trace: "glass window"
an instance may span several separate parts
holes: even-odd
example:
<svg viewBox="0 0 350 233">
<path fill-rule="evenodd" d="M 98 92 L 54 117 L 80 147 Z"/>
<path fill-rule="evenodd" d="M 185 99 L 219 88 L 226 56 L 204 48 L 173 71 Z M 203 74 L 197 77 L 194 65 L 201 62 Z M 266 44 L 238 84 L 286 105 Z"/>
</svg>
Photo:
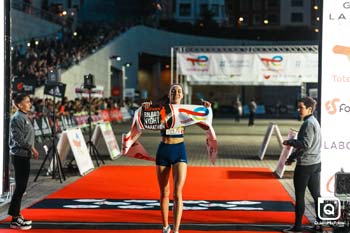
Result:
<svg viewBox="0 0 350 233">
<path fill-rule="evenodd" d="M 279 22 L 278 23 L 279 19 L 278 21 L 278 15 L 276 14 L 271 14 L 267 15 L 267 18 L 269 22 L 269 24 L 278 24 Z"/>
<path fill-rule="evenodd" d="M 279 0 L 268 0 L 266 4 L 267 4 L 267 9 L 271 9 L 278 8 L 279 4 Z"/>
<path fill-rule="evenodd" d="M 254 15 L 253 18 L 253 24 L 256 25 L 261 25 L 262 23 L 262 16 L 260 15 Z"/>
<path fill-rule="evenodd" d="M 191 4 L 180 4 L 179 7 L 179 15 L 182 16 L 191 16 Z"/>
<path fill-rule="evenodd" d="M 201 16 L 206 12 L 208 11 L 208 4 L 200 4 L 200 10 L 199 15 Z"/>
<path fill-rule="evenodd" d="M 303 5 L 303 0 L 292 0 L 291 2 L 291 6 L 294 7 L 302 7 Z"/>
<path fill-rule="evenodd" d="M 303 13 L 292 13 L 291 16 L 291 20 L 292 22 L 296 22 L 300 23 L 298 22 L 303 22 Z"/>
<path fill-rule="evenodd" d="M 249 3 L 250 1 L 245 0 L 241 0 L 240 3 L 240 11 L 249 11 L 250 9 L 250 4 Z"/>
<path fill-rule="evenodd" d="M 263 8 L 263 0 L 253 0 L 253 9 L 256 10 L 262 10 Z"/>
<path fill-rule="evenodd" d="M 213 12 L 214 17 L 220 16 L 219 15 L 219 5 L 217 4 L 212 4 L 211 8 L 211 12 Z"/>
</svg>

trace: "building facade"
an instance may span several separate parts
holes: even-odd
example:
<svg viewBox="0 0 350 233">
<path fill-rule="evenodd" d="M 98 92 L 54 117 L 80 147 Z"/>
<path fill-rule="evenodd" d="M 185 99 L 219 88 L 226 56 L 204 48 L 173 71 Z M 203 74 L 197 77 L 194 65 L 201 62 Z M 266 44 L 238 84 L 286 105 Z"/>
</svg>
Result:
<svg viewBox="0 0 350 233">
<path fill-rule="evenodd" d="M 177 0 L 176 3 L 174 19 L 180 22 L 188 22 L 194 24 L 199 21 L 206 17 L 210 18 L 215 21 L 220 25 L 225 24 L 227 20 L 225 12 L 225 0 Z"/>
</svg>

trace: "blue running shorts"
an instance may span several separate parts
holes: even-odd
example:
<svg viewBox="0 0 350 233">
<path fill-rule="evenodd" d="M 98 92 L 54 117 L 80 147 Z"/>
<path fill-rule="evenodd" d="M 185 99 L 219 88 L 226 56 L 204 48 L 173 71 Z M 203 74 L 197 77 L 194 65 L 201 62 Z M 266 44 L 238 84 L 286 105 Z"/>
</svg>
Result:
<svg viewBox="0 0 350 233">
<path fill-rule="evenodd" d="M 176 144 L 168 144 L 161 142 L 158 147 L 158 148 L 156 156 L 156 165 L 164 166 L 169 167 L 179 162 L 183 162 L 187 163 L 187 157 L 185 143 L 183 142 Z"/>
</svg>

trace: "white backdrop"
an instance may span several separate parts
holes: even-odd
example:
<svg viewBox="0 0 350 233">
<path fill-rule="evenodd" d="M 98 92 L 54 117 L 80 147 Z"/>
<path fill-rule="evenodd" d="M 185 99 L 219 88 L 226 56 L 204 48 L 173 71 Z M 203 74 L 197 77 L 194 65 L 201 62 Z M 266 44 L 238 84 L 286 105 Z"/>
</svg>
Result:
<svg viewBox="0 0 350 233">
<path fill-rule="evenodd" d="M 331 1 L 323 1 L 323 19 L 322 42 L 322 51 L 321 104 L 321 124 L 323 145 L 322 148 L 322 160 L 321 185 L 321 195 L 325 197 L 334 195 L 334 174 L 342 168 L 347 172 L 350 172 L 350 126 L 349 122 L 350 118 L 350 32 L 350 2 L 345 0 L 335 0 Z"/>
<path fill-rule="evenodd" d="M 255 53 L 247 52 L 245 53 L 177 53 L 177 71 L 179 75 L 186 75 L 188 81 L 192 84 L 199 84 L 203 85 L 207 84 L 216 85 L 266 85 L 271 86 L 275 85 L 290 86 L 297 86 L 304 82 L 313 83 L 318 82 L 318 53 L 299 53 L 295 52 L 285 53 Z"/>
</svg>

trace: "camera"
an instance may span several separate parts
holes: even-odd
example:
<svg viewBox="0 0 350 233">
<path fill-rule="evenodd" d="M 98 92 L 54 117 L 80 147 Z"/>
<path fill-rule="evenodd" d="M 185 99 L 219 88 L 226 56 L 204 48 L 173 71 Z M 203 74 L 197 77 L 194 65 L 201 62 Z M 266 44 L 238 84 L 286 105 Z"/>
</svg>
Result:
<svg viewBox="0 0 350 233">
<path fill-rule="evenodd" d="M 47 78 L 47 82 L 50 83 L 56 83 L 61 81 L 61 70 L 59 69 L 52 69 L 54 70 L 50 70 L 47 75 L 48 75 Z"/>
<path fill-rule="evenodd" d="M 330 221 L 338 220 L 340 218 L 341 212 L 341 203 L 339 199 L 334 197 L 330 197 L 326 198 L 327 197 L 322 197 L 318 198 L 318 216 L 321 220 Z"/>
<path fill-rule="evenodd" d="M 95 88 L 96 87 L 94 83 L 94 75 L 90 74 L 86 75 L 84 75 L 84 88 L 89 89 Z"/>
<path fill-rule="evenodd" d="M 343 199 L 347 200 L 350 196 L 350 173 L 346 173 L 342 171 L 335 173 L 335 196 L 342 200 Z"/>
</svg>

